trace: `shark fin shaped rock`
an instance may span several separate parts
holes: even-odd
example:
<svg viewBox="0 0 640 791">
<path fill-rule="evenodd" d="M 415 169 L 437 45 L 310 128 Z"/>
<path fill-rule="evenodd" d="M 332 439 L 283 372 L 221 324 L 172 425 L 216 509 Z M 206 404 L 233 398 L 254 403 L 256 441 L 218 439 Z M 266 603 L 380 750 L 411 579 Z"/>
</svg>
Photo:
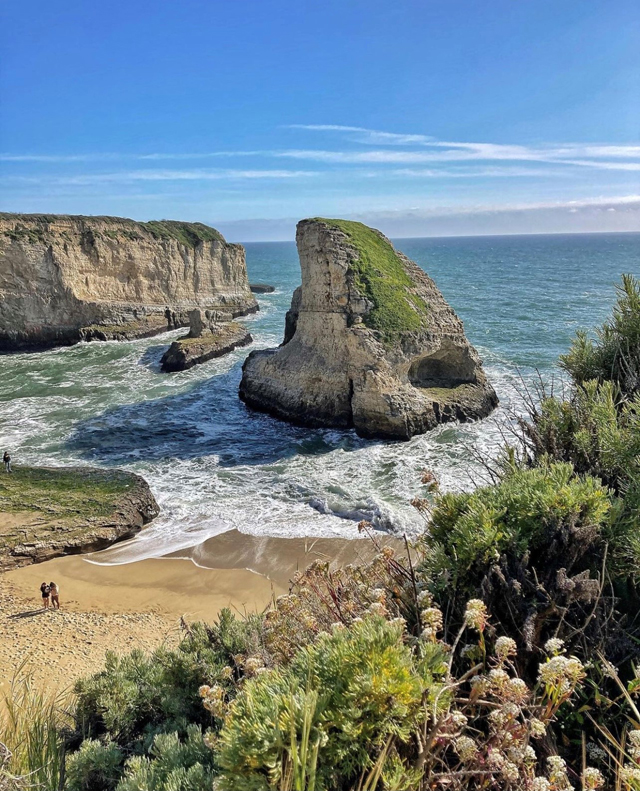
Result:
<svg viewBox="0 0 640 791">
<path fill-rule="evenodd" d="M 468 341 L 461 321 L 430 278 L 420 267 L 397 250 L 382 233 L 357 222 L 316 218 L 301 221 L 297 227 L 297 243 L 302 273 L 302 285 L 296 290 L 287 316 L 284 342 L 279 348 L 251 352 L 244 365 L 239 395 L 249 406 L 293 423 L 314 427 L 354 428 L 360 436 L 407 439 L 448 421 L 469 421 L 486 417 L 498 404 L 496 393 L 488 381 L 477 352 Z"/>
</svg>

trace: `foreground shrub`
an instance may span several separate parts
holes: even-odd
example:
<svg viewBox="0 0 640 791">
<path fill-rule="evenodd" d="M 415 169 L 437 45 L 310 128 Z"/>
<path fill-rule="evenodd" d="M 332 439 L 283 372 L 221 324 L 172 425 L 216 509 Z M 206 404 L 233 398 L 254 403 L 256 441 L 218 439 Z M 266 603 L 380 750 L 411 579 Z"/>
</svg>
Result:
<svg viewBox="0 0 640 791">
<path fill-rule="evenodd" d="M 116 786 L 119 779 L 124 758 L 123 752 L 113 742 L 101 742 L 97 740 L 89 739 L 83 741 L 79 750 L 69 755 L 66 763 L 67 777 L 66 791 L 112 791 Z"/>
<path fill-rule="evenodd" d="M 266 670 L 247 682 L 246 687 L 232 704 L 221 735 L 218 759 L 222 768 L 221 789 L 265 789 L 286 787 L 293 777 L 322 789 L 348 787 L 373 766 L 372 756 L 379 754 L 391 738 L 407 741 L 421 709 L 425 692 L 434 684 L 433 668 L 445 669 L 443 652 L 431 652 L 430 663 L 414 663 L 410 649 L 402 643 L 403 622 L 394 623 L 373 616 L 346 629 L 341 624 L 330 634 L 321 636 L 315 645 L 302 648 L 287 669 Z"/>
<path fill-rule="evenodd" d="M 118 784 L 117 791 L 181 791 L 204 791 L 213 787 L 213 759 L 211 751 L 205 746 L 201 730 L 197 725 L 187 727 L 186 736 L 182 741 L 176 733 L 158 734 L 154 739 L 149 756 L 135 756 L 127 762 L 123 779 Z"/>
<path fill-rule="evenodd" d="M 419 579 L 449 611 L 450 628 L 458 628 L 466 599 L 479 593 L 506 634 L 518 639 L 527 652 L 535 654 L 559 627 L 561 638 L 586 622 L 601 592 L 600 572 L 605 549 L 604 536 L 608 528 L 611 506 L 608 492 L 599 481 L 589 476 L 576 476 L 570 464 L 554 463 L 527 469 L 512 460 L 505 468 L 503 479 L 496 485 L 477 489 L 473 493 L 445 494 L 437 499 L 425 538 L 421 542 L 424 559 L 418 570 Z M 600 622 L 591 618 L 595 629 Z"/>
<path fill-rule="evenodd" d="M 550 641 L 547 658 L 540 664 L 535 690 L 518 677 L 515 666 L 516 644 L 511 638 L 498 638 L 493 655 L 488 653 L 484 634 L 490 617 L 478 600 L 470 602 L 453 650 L 438 638 L 443 614 L 436 607 L 426 607 L 421 616 L 428 625 L 419 641 L 407 637 L 401 618 L 388 621 L 373 613 L 346 628 L 339 623 L 331 635 L 321 635 L 314 646 L 301 649 L 286 669 L 266 670 L 247 680 L 236 700 L 226 707 L 221 692 L 212 687 L 203 690 L 204 703 L 219 715 L 227 712 L 218 743 L 212 743 L 223 771 L 215 786 L 222 791 L 337 791 L 341 789 L 414 789 L 467 789 L 498 788 L 511 791 L 569 789 L 571 772 L 559 756 L 549 756 L 549 779 L 539 773 L 550 748 L 545 736 L 559 709 L 571 698 L 586 674 L 580 661 L 564 654 L 561 640 Z M 451 671 L 455 658 L 468 668 L 456 678 Z M 463 634 L 476 635 L 475 642 L 457 650 Z"/>
<path fill-rule="evenodd" d="M 594 475 L 618 493 L 624 493 L 626 486 L 639 474 L 640 442 L 640 395 L 626 400 L 613 382 L 589 380 L 576 389 L 568 401 L 553 397 L 545 398 L 533 412 L 531 421 L 525 425 L 528 451 L 531 462 L 547 458 L 571 463 L 577 473 Z"/>
<path fill-rule="evenodd" d="M 78 698 L 75 715 L 78 729 L 84 737 L 95 738 L 106 736 L 116 744 L 134 752 L 143 752 L 150 747 L 156 733 L 177 731 L 181 736 L 186 736 L 188 723 L 193 723 L 205 727 L 210 724 L 210 718 L 201 706 L 198 690 L 201 685 L 219 680 L 223 670 L 236 652 L 247 649 L 246 637 L 251 631 L 252 620 L 238 621 L 225 610 L 215 626 L 210 628 L 198 623 L 191 627 L 175 651 L 161 648 L 149 656 L 138 650 L 121 657 L 108 653 L 103 671 L 77 683 L 76 690 Z"/>
</svg>

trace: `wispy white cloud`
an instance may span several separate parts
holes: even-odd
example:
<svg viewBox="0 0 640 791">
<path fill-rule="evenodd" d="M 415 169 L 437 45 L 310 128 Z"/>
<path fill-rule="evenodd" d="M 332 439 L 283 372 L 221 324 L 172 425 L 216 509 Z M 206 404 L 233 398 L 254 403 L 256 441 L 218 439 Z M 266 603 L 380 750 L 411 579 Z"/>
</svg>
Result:
<svg viewBox="0 0 640 791">
<path fill-rule="evenodd" d="M 111 161 L 121 159 L 124 155 L 115 153 L 97 153 L 62 155 L 36 154 L 16 154 L 0 153 L 0 161 L 5 162 L 14 162 L 19 163 L 23 162 L 44 163 L 63 163 L 86 162 Z"/>
<path fill-rule="evenodd" d="M 385 132 L 361 127 L 324 124 L 291 124 L 287 128 L 293 129 L 350 133 L 350 137 L 357 142 L 372 144 L 408 145 L 431 144 L 435 138 L 421 134 L 409 134 Z"/>
<path fill-rule="evenodd" d="M 479 144 L 443 143 L 437 145 L 437 150 L 401 150 L 379 149 L 360 150 L 290 149 L 272 153 L 276 157 L 329 163 L 348 164 L 375 163 L 380 164 L 395 163 L 416 164 L 425 163 L 511 161 L 533 162 L 580 167 L 589 167 L 607 170 L 623 170 L 634 171 L 640 169 L 640 162 L 620 162 L 619 158 L 640 158 L 640 147 L 600 146 L 597 150 L 611 149 L 608 155 L 617 159 L 589 159 L 585 153 L 579 158 L 582 152 L 578 145 L 573 149 L 563 148 L 530 148 L 522 146 L 509 146 L 489 144 Z M 595 151 L 590 147 L 586 147 L 585 151 Z"/>
<path fill-rule="evenodd" d="M 357 142 L 373 145 L 388 144 L 394 145 L 417 146 L 462 150 L 475 155 L 475 158 L 496 159 L 539 159 L 543 161 L 565 157 L 623 158 L 640 157 L 640 145 L 567 143 L 530 146 L 459 141 L 443 141 L 429 135 L 398 133 L 376 130 L 363 127 L 326 124 L 294 124 L 288 128 L 313 131 L 338 132 L 352 140 L 355 133 Z"/>
<path fill-rule="evenodd" d="M 203 169 L 183 170 L 150 170 L 152 169 L 106 173 L 81 174 L 73 176 L 53 177 L 26 177 L 18 176 L 5 178 L 6 182 L 46 183 L 50 184 L 83 186 L 104 183 L 152 182 L 175 181 L 200 181 L 278 179 L 292 179 L 310 177 L 317 175 L 316 171 L 288 170 L 207 170 Z"/>
</svg>

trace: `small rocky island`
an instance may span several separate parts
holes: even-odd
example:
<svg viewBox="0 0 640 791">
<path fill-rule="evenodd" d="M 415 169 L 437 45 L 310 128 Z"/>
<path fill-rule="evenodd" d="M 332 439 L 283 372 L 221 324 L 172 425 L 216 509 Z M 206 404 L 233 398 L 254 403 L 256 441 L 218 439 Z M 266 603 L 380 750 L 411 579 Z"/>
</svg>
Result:
<svg viewBox="0 0 640 791">
<path fill-rule="evenodd" d="M 0 214 L 0 351 L 41 348 L 75 343 L 81 340 L 125 340 L 149 336 L 188 324 L 188 312 L 194 308 L 226 311 L 234 317 L 256 311 L 259 307 L 249 287 L 244 247 L 228 243 L 218 231 L 208 225 L 164 220 L 145 222 L 113 217 Z"/>
<path fill-rule="evenodd" d="M 360 223 L 316 218 L 301 221 L 297 228 L 297 243 L 302 273 L 302 285 L 296 290 L 287 316 L 284 341 L 278 349 L 253 351 L 244 364 L 239 396 L 250 406 L 299 425 L 354 428 L 360 436 L 406 439 L 448 421 L 467 421 L 486 417 L 499 401 L 483 370 L 479 356 L 465 337 L 463 325 L 430 278 L 419 266 L 397 251 L 383 234 Z"/>
<path fill-rule="evenodd" d="M 44 561 L 63 555 L 94 551 L 107 547 L 117 541 L 132 537 L 159 513 L 159 508 L 146 481 L 140 476 L 120 470 L 108 470 L 86 467 L 43 468 L 15 466 L 12 473 L 0 475 L 0 572 L 16 567 Z"/>
<path fill-rule="evenodd" d="M 232 321 L 232 315 L 228 313 L 206 311 L 204 317 L 200 309 L 194 309 L 189 315 L 190 332 L 172 343 L 161 359 L 161 370 L 165 372 L 178 372 L 215 358 L 222 356 L 241 346 L 249 345 L 253 340 L 251 334 L 240 323 Z"/>
</svg>

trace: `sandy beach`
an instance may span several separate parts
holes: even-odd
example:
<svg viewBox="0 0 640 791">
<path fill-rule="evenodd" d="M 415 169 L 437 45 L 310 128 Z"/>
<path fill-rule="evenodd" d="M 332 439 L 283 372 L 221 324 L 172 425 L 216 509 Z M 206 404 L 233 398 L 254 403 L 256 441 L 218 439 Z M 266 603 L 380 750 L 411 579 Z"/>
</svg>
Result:
<svg viewBox="0 0 640 791">
<path fill-rule="evenodd" d="M 163 644 L 174 645 L 179 638 L 181 621 L 213 621 L 222 608 L 230 607 L 239 614 L 264 609 L 274 597 L 286 591 L 295 572 L 318 559 L 328 559 L 340 565 L 367 561 L 375 552 L 369 540 L 318 539 L 254 537 L 230 530 L 198 546 L 169 557 L 118 565 L 101 565 L 97 562 L 109 560 L 109 551 L 87 556 L 68 556 L 6 572 L 0 580 L 0 690 L 5 688 L 23 662 L 33 673 L 34 680 L 52 689 L 68 687 L 79 677 L 101 668 L 106 650 L 124 653 L 136 648 L 151 650 Z M 43 580 L 54 580 L 60 588 L 61 610 L 42 611 L 39 587 Z"/>
</svg>

